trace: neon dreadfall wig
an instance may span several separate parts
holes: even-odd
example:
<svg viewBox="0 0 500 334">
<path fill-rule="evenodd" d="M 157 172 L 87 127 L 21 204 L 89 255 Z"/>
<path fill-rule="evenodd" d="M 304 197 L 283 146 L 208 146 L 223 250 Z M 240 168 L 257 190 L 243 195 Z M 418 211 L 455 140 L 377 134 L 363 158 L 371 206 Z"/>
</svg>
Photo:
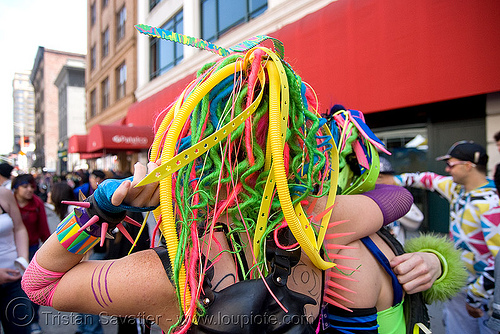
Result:
<svg viewBox="0 0 500 334">
<path fill-rule="evenodd" d="M 204 66 L 176 100 L 160 114 L 157 121 L 155 138 L 149 160 L 162 163 L 138 185 L 160 181 L 160 207 L 155 211 L 169 253 L 181 316 L 178 324 L 182 333 L 203 313 L 204 307 L 199 301 L 207 261 L 216 262 L 218 257 L 206 259 L 201 254 L 208 254 L 208 249 L 215 249 L 219 255 L 224 251 L 213 235 L 214 227 L 221 217 L 231 220 L 227 233 L 233 255 L 245 279 L 263 278 L 267 273 L 265 243 L 280 229 L 288 227 L 295 238 L 290 244 L 279 247 L 296 247 L 295 241 L 319 269 L 326 270 L 335 264 L 325 261 L 320 254 L 336 194 L 361 192 L 373 186 L 378 171 L 366 177 L 372 169 L 369 165 L 378 165 L 378 158 L 370 137 L 362 129 L 362 115 L 343 110 L 329 116 L 332 121 L 327 124 L 327 120 L 318 114 L 318 102 L 313 91 L 283 60 L 283 48 L 279 41 L 273 40 L 276 52 L 258 45 L 266 37 L 260 36 L 228 50 L 213 46 L 209 43 L 163 30 L 141 25 L 136 29 L 150 35 L 209 49 L 224 56 L 217 61 Z M 328 196 L 328 202 L 323 215 L 316 220 L 308 218 L 301 205 L 322 196 Z M 255 259 L 249 269 L 243 265 L 239 253 L 240 249 L 250 249 Z M 361 167 L 350 168 L 346 158 L 354 152 L 363 156 Z M 338 192 L 339 163 L 347 167 L 342 169 Z M 248 242 L 239 240 L 239 234 L 246 234 Z M 339 157 L 336 147 L 347 148 Z"/>
</svg>

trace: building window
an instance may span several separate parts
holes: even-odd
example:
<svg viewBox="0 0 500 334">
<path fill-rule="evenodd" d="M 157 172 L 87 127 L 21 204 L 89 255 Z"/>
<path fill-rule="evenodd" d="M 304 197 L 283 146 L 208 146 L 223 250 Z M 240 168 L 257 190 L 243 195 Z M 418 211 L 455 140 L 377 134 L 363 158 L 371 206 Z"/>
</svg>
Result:
<svg viewBox="0 0 500 334">
<path fill-rule="evenodd" d="M 94 70 L 96 67 L 96 49 L 95 45 L 93 45 L 90 52 L 90 64 L 91 70 Z"/>
<path fill-rule="evenodd" d="M 90 13 L 91 11 L 91 18 L 90 16 L 91 26 L 93 26 L 95 24 L 96 20 L 96 6 L 95 1 L 92 5 L 91 3 Z"/>
<path fill-rule="evenodd" d="M 127 76 L 126 65 L 127 64 L 123 63 L 116 69 L 116 87 L 117 91 L 116 92 L 116 99 L 118 100 L 124 97 L 126 92 L 126 78 Z"/>
<path fill-rule="evenodd" d="M 101 82 L 102 102 L 102 110 L 106 109 L 109 106 L 110 102 L 110 87 L 109 78 L 107 77 Z"/>
<path fill-rule="evenodd" d="M 109 28 L 108 26 L 102 34 L 102 58 L 106 57 L 109 53 Z"/>
<path fill-rule="evenodd" d="M 151 11 L 156 5 L 162 1 L 163 0 L 149 0 L 149 10 Z"/>
<path fill-rule="evenodd" d="M 117 13 L 116 16 L 117 28 L 116 35 L 116 39 L 117 43 L 125 36 L 125 32 L 126 14 L 126 9 L 124 5 Z"/>
<path fill-rule="evenodd" d="M 102 0 L 102 8 L 108 7 L 107 6 L 109 2 L 109 0 Z"/>
<path fill-rule="evenodd" d="M 90 117 L 93 117 L 97 115 L 97 104 L 96 95 L 96 91 L 95 89 L 91 91 L 90 96 Z"/>
<path fill-rule="evenodd" d="M 179 63 L 183 58 L 183 46 L 182 44 L 164 40 L 157 38 L 150 38 L 150 80 L 161 75 Z M 181 11 L 160 28 L 183 34 L 183 12 Z"/>
<path fill-rule="evenodd" d="M 256 17 L 263 13 L 267 8 L 267 0 L 201 0 L 202 38 L 209 41 L 215 41 L 223 34 L 230 29 L 242 23 L 247 22 L 251 19 Z"/>
</svg>

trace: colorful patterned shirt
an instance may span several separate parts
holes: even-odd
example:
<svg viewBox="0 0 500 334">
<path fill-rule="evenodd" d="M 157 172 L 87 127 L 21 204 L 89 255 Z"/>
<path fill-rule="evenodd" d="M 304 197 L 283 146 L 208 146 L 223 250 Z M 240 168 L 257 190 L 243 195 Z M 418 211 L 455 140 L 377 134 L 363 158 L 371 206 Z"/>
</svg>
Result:
<svg viewBox="0 0 500 334">
<path fill-rule="evenodd" d="M 493 272 L 494 268 L 494 260 L 500 245 L 500 231 L 498 227 L 500 219 L 493 220 L 484 214 L 499 205 L 499 199 L 494 182 L 490 180 L 484 185 L 466 193 L 463 186 L 454 182 L 452 177 L 446 177 L 430 172 L 423 173 L 407 173 L 395 176 L 396 183 L 401 186 L 413 187 L 435 191 L 447 199 L 450 204 L 450 235 L 456 247 L 463 250 L 462 258 L 469 273 L 468 302 L 475 307 L 480 307 L 483 298 L 488 299 L 493 292 L 494 284 Z"/>
</svg>

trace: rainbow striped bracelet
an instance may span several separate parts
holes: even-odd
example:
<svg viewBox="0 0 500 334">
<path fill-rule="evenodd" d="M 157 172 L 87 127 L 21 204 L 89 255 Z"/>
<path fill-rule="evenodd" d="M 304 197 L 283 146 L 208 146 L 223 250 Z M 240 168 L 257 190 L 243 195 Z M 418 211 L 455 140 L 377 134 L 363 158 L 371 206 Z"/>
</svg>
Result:
<svg viewBox="0 0 500 334">
<path fill-rule="evenodd" d="M 100 241 L 100 237 L 97 237 L 88 233 L 85 230 L 79 231 L 81 227 L 85 224 L 79 221 L 84 213 L 80 209 L 76 209 L 68 215 L 57 227 L 56 232 L 58 239 L 62 246 L 70 252 L 76 254 L 84 254 L 93 247 Z"/>
</svg>

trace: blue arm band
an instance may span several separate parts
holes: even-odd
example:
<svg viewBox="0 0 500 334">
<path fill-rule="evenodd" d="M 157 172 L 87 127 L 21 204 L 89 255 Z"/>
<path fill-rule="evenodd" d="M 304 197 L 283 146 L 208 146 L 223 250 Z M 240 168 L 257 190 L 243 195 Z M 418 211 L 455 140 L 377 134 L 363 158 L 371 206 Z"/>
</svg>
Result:
<svg viewBox="0 0 500 334">
<path fill-rule="evenodd" d="M 133 176 L 125 179 L 108 179 L 102 182 L 95 191 L 93 195 L 95 200 L 98 205 L 100 209 L 112 213 L 118 213 L 126 210 L 136 212 L 144 212 L 151 211 L 157 208 L 159 206 L 140 207 L 136 207 L 123 204 L 118 206 L 114 206 L 111 202 L 112 196 L 116 190 L 124 181 L 129 180 L 132 182 Z"/>
</svg>

